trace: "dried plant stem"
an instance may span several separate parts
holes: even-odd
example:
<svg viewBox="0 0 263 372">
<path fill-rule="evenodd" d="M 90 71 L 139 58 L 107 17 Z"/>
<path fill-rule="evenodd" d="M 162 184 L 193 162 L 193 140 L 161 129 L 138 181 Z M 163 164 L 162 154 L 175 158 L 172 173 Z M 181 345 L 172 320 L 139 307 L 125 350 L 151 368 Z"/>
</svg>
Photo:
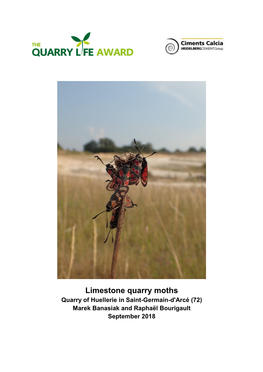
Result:
<svg viewBox="0 0 263 372">
<path fill-rule="evenodd" d="M 65 247 L 65 232 L 67 224 L 67 185 L 65 177 L 64 180 L 64 201 L 63 218 L 63 233 L 62 238 L 61 255 L 61 268 L 63 272 L 64 270 L 64 265 Z"/>
<path fill-rule="evenodd" d="M 67 279 L 70 279 L 70 276 L 74 260 L 75 246 L 75 229 L 76 225 L 74 224 L 72 228 L 72 233 L 71 248 L 71 252 L 69 265 Z"/>
<path fill-rule="evenodd" d="M 126 257 L 125 266 L 125 272 L 124 277 L 127 278 L 129 266 L 129 259 L 130 258 Z"/>
<path fill-rule="evenodd" d="M 179 211 L 178 206 L 179 205 L 173 206 L 171 202 L 170 203 L 171 208 L 175 210 L 175 212 L 181 216 L 183 224 L 182 234 L 183 238 L 184 247 L 187 249 L 188 249 L 188 245 L 186 237 L 186 224 L 185 217 L 183 213 Z"/>
<path fill-rule="evenodd" d="M 176 194 L 175 201 L 175 209 L 174 207 L 175 215 L 175 226 L 177 226 L 178 214 L 178 210 L 179 198 L 179 194 Z"/>
<path fill-rule="evenodd" d="M 97 221 L 93 220 L 93 232 L 94 236 L 93 243 L 93 279 L 97 278 L 96 277 L 96 270 L 97 254 L 97 231 L 96 222 Z"/>
<path fill-rule="evenodd" d="M 148 194 L 150 203 L 151 204 L 155 212 L 160 223 L 167 238 L 169 247 L 170 247 L 170 250 L 175 260 L 175 262 L 179 272 L 180 278 L 183 279 L 183 276 L 181 268 L 178 257 L 176 253 L 171 240 L 167 231 L 164 223 L 159 213 L 151 199 L 149 195 Z"/>
<path fill-rule="evenodd" d="M 114 245 L 113 255 L 112 259 L 111 274 L 111 279 L 114 279 L 115 277 L 116 266 L 118 253 L 119 249 L 120 239 L 121 235 L 121 231 L 124 219 L 125 214 L 126 196 L 125 196 L 122 201 L 122 205 L 120 206 L 121 210 L 120 210 L 117 224 L 117 228 L 115 240 Z"/>
</svg>

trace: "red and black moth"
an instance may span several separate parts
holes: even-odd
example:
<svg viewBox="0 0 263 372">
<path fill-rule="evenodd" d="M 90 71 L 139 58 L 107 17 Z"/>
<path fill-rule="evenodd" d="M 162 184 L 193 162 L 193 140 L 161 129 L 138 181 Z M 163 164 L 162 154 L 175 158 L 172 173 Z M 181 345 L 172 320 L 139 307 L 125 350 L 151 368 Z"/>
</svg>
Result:
<svg viewBox="0 0 263 372">
<path fill-rule="evenodd" d="M 112 214 L 110 222 L 110 229 L 107 236 L 105 241 L 103 242 L 106 243 L 109 235 L 111 231 L 112 230 L 118 227 L 117 226 L 117 225 L 120 208 L 121 207 L 123 199 L 126 195 L 125 208 L 132 208 L 138 204 L 134 204 L 130 198 L 127 193 L 129 191 L 129 187 L 127 186 L 121 186 L 113 193 L 109 201 L 106 205 L 106 210 L 101 212 L 92 218 L 94 219 L 104 212 L 111 212 L 112 210 Z M 106 227 L 107 228 L 108 227 L 108 223 L 107 222 Z"/>
<path fill-rule="evenodd" d="M 135 159 L 134 164 L 131 170 L 131 174 L 134 170 L 135 174 L 135 178 L 138 173 L 138 169 L 142 185 L 145 187 L 147 186 L 148 180 L 148 164 L 146 160 L 146 158 L 151 156 L 155 154 L 157 152 L 154 152 L 148 156 L 146 157 L 142 156 L 144 157 L 140 156 L 143 155 L 141 151 L 139 149 L 135 139 L 134 138 L 135 147 L 139 152 L 136 156 L 136 161 Z"/>
<path fill-rule="evenodd" d="M 132 208 L 137 205 L 133 203 L 127 193 L 129 189 L 128 185 L 138 185 L 141 179 L 142 186 L 146 187 L 148 180 L 148 165 L 146 159 L 140 150 L 134 138 L 134 143 L 135 147 L 138 151 L 137 155 L 128 152 L 120 156 L 114 154 L 114 159 L 110 163 L 106 164 L 96 155 L 94 157 L 106 166 L 106 172 L 111 176 L 111 180 L 107 180 L 108 184 L 105 188 L 109 191 L 114 191 L 109 201 L 106 206 L 106 210 L 93 217 L 94 219 L 103 212 L 108 212 L 112 211 L 112 215 L 110 223 L 110 229 L 108 234 L 104 243 L 107 241 L 110 231 L 117 227 L 119 213 L 123 198 L 126 196 L 125 208 Z M 149 157 L 156 153 L 154 151 Z M 114 161 L 114 165 L 110 164 Z"/>
<path fill-rule="evenodd" d="M 123 185 L 138 185 L 140 180 L 143 186 L 146 187 L 148 180 L 148 163 L 145 159 L 155 154 L 157 152 L 154 152 L 148 156 L 144 157 L 137 144 L 135 138 L 134 140 L 135 148 L 140 152 L 135 155 L 129 152 L 126 153 L 120 156 L 114 154 L 114 159 L 109 163 L 105 165 L 101 159 L 96 155 L 94 157 L 101 161 L 106 167 L 106 171 L 112 178 L 112 180 L 108 180 L 109 184 L 107 185 L 106 189 L 110 191 L 114 191 L 118 186 Z M 111 164 L 114 160 L 115 167 Z"/>
</svg>

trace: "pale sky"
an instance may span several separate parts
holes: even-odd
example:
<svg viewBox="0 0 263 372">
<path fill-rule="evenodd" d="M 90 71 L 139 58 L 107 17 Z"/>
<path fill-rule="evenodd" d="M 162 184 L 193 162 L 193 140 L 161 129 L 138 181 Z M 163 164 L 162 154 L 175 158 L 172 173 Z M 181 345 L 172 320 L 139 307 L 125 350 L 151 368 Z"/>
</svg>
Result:
<svg viewBox="0 0 263 372">
<path fill-rule="evenodd" d="M 117 146 L 129 145 L 134 138 L 143 143 L 151 143 L 156 150 L 164 147 L 171 151 L 178 149 L 185 151 L 190 147 L 206 147 L 206 82 L 58 82 L 58 143 L 65 149 L 75 149 L 79 151 L 83 151 L 83 145 L 90 141 L 106 137 L 112 139 Z"/>
</svg>

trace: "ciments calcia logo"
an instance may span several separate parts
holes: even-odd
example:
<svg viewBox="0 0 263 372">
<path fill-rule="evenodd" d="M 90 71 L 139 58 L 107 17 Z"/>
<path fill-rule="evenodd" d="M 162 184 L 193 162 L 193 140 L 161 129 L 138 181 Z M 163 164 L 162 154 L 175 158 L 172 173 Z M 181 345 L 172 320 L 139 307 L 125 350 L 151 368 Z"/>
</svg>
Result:
<svg viewBox="0 0 263 372">
<path fill-rule="evenodd" d="M 179 44 L 176 40 L 172 38 L 168 38 L 167 40 L 172 40 L 166 45 L 165 49 L 168 54 L 176 54 L 178 52 L 179 48 Z"/>
<path fill-rule="evenodd" d="M 218 50 L 222 51 L 224 46 L 224 43 L 223 38 L 205 38 L 188 37 L 184 38 L 181 38 L 176 40 L 172 38 L 168 38 L 169 42 L 165 47 L 165 51 L 169 54 L 172 55 L 176 54 L 179 50 L 184 51 L 207 51 Z"/>
</svg>

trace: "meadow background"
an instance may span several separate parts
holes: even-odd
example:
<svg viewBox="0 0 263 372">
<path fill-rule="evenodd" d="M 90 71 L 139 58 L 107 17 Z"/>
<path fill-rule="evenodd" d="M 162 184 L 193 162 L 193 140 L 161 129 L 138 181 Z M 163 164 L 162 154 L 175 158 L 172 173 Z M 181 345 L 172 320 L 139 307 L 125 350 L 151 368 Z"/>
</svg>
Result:
<svg viewBox="0 0 263 372">
<path fill-rule="evenodd" d="M 138 207 L 127 210 L 122 231 L 116 273 L 116 278 L 142 279 L 181 278 L 206 278 L 206 272 L 206 120 L 206 83 L 198 81 L 172 82 L 112 81 L 58 82 L 58 278 L 109 278 L 113 248 L 110 235 L 107 243 L 103 243 L 107 234 L 105 213 L 92 221 L 92 217 L 103 211 L 112 194 L 106 190 L 106 181 L 109 177 L 103 165 L 93 157 L 97 153 L 105 163 L 111 162 L 115 153 L 121 154 L 129 151 L 136 153 L 133 143 L 134 137 L 139 144 L 145 143 L 144 156 L 155 150 L 159 152 L 148 159 L 149 171 L 149 181 L 146 189 L 141 185 L 131 186 L 128 194 Z"/>
<path fill-rule="evenodd" d="M 128 194 L 138 206 L 127 210 L 122 231 L 116 271 L 116 279 L 204 279 L 206 275 L 206 153 L 187 153 L 156 154 L 148 159 L 149 173 L 149 181 L 146 189 L 141 185 L 131 186 Z M 105 213 L 93 220 L 91 218 L 104 209 L 111 195 L 106 189 L 105 181 L 109 178 L 104 166 L 94 158 L 94 154 L 59 150 L 58 155 L 58 278 L 86 278 L 109 279 L 113 249 L 113 245 L 110 234 L 107 243 L 103 243 L 107 234 Z M 114 154 L 108 153 L 100 153 L 99 155 L 106 163 L 112 160 Z M 112 232 L 115 238 L 116 229 Z"/>
</svg>

